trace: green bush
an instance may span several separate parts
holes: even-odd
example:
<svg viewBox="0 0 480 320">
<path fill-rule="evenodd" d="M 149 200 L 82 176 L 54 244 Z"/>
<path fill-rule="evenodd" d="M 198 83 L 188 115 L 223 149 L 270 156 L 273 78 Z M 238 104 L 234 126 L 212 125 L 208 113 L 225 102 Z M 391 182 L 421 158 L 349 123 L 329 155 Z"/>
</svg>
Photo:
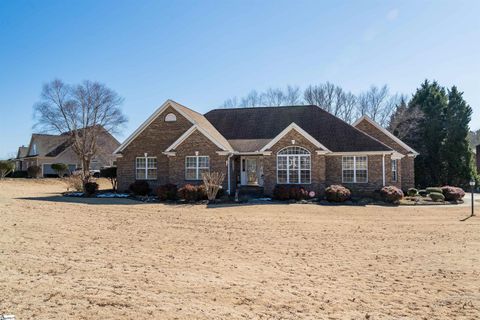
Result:
<svg viewBox="0 0 480 320">
<path fill-rule="evenodd" d="M 135 195 L 141 196 L 145 196 L 149 194 L 151 190 L 149 185 L 147 181 L 141 180 L 137 180 L 129 186 L 129 190 Z"/>
<path fill-rule="evenodd" d="M 86 195 L 90 196 L 96 194 L 98 191 L 99 187 L 98 183 L 94 182 L 87 182 L 84 186 L 84 191 Z"/>
<path fill-rule="evenodd" d="M 398 203 L 402 199 L 404 195 L 402 190 L 394 186 L 385 186 L 380 190 L 380 194 L 383 200 L 390 203 Z"/>
<path fill-rule="evenodd" d="M 57 174 L 60 178 L 64 177 L 65 175 L 69 173 L 69 169 L 67 164 L 61 163 L 55 163 L 51 165 L 51 167 Z"/>
<path fill-rule="evenodd" d="M 33 165 L 33 166 L 28 167 L 27 171 L 28 175 L 28 177 L 33 178 L 39 178 L 41 175 L 42 170 L 40 166 Z"/>
<path fill-rule="evenodd" d="M 444 195 L 441 193 L 435 192 L 431 192 L 430 194 L 429 192 L 429 197 L 435 202 L 442 201 L 446 200 L 445 199 Z"/>
<path fill-rule="evenodd" d="M 407 191 L 407 195 L 411 197 L 417 196 L 419 193 L 418 189 L 414 188 L 409 188 Z"/>
<path fill-rule="evenodd" d="M 7 160 L 4 160 L 0 161 L 0 179 L 1 179 L 5 178 L 8 174 L 12 173 L 15 169 L 15 162 Z"/>
<path fill-rule="evenodd" d="M 177 193 L 178 189 L 176 185 L 172 184 L 166 184 L 161 186 L 156 189 L 156 194 L 159 199 L 159 200 L 163 201 L 170 200 L 176 200 L 177 196 Z"/>
<path fill-rule="evenodd" d="M 347 188 L 340 185 L 331 185 L 325 189 L 325 195 L 327 200 L 331 202 L 343 202 L 349 200 L 351 196 L 351 191 Z"/>
<path fill-rule="evenodd" d="M 463 189 L 458 187 L 449 186 L 445 186 L 441 188 L 446 201 L 458 201 L 462 199 L 465 195 L 465 193 Z"/>
<path fill-rule="evenodd" d="M 427 188 L 426 189 L 426 190 L 429 194 L 434 192 L 435 193 L 442 193 L 442 189 L 439 187 L 429 187 Z"/>
<path fill-rule="evenodd" d="M 426 190 L 422 189 L 423 190 L 419 190 L 418 193 L 420 196 L 425 197 L 429 194 L 428 193 Z"/>
</svg>

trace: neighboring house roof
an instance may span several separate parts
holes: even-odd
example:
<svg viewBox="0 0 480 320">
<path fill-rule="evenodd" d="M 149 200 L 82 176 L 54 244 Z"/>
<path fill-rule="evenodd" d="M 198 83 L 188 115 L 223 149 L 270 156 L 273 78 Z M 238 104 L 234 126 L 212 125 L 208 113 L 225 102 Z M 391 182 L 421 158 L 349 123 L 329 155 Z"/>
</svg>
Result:
<svg viewBox="0 0 480 320">
<path fill-rule="evenodd" d="M 376 128 L 403 148 L 408 152 L 414 155 L 418 155 L 419 153 L 402 141 L 397 137 L 386 129 L 381 126 L 369 117 L 365 115 L 364 115 L 358 119 L 353 125 L 355 127 L 361 123 L 362 121 L 366 121 L 372 125 Z"/>
<path fill-rule="evenodd" d="M 17 159 L 20 159 L 26 157 L 28 153 L 28 147 L 22 146 L 18 148 L 17 157 Z"/>
<path fill-rule="evenodd" d="M 42 157 L 47 156 L 48 153 L 56 148 L 60 145 L 67 141 L 69 137 L 65 135 L 36 134 L 32 134 L 32 135 L 28 151 L 28 156 L 30 157 L 34 156 L 38 156 Z"/>
<path fill-rule="evenodd" d="M 317 106 L 306 105 L 302 106 L 262 107 L 224 109 L 215 109 L 205 114 L 205 118 L 229 141 L 238 140 L 258 141 L 263 140 L 273 140 L 293 123 L 302 129 L 322 146 L 333 152 L 389 151 L 393 151 L 389 147 L 322 109 Z"/>
<path fill-rule="evenodd" d="M 190 135 L 195 129 L 199 131 L 223 150 L 227 151 L 231 151 L 233 150 L 226 138 L 221 134 L 218 131 L 203 115 L 188 108 L 172 100 L 168 100 L 157 109 L 153 114 L 114 151 L 114 153 L 119 153 L 122 151 L 156 119 L 169 107 L 171 107 L 177 111 L 188 120 L 194 125 L 189 129 Z M 169 151 L 182 142 L 186 137 L 182 135 L 179 139 L 172 144 L 166 151 Z"/>
</svg>

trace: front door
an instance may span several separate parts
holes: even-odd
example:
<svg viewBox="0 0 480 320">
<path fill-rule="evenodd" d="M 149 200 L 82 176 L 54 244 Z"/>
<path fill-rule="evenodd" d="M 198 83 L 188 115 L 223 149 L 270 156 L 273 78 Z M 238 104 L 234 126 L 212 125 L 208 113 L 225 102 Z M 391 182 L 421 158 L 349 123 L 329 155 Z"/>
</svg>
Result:
<svg viewBox="0 0 480 320">
<path fill-rule="evenodd" d="M 241 160 L 241 184 L 244 185 L 259 185 L 259 171 L 258 158 L 256 157 L 242 157 Z"/>
</svg>

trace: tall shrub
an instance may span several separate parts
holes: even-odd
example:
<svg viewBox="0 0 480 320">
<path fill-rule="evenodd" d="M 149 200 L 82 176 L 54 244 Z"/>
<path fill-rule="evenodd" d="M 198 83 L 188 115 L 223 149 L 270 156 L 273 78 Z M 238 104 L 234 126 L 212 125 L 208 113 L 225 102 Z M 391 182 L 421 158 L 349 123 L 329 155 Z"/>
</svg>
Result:
<svg viewBox="0 0 480 320">
<path fill-rule="evenodd" d="M 2 160 L 4 161 L 0 161 L 0 179 L 4 179 L 8 174 L 12 173 L 15 169 L 15 163 L 12 161 L 6 160 Z"/>
</svg>

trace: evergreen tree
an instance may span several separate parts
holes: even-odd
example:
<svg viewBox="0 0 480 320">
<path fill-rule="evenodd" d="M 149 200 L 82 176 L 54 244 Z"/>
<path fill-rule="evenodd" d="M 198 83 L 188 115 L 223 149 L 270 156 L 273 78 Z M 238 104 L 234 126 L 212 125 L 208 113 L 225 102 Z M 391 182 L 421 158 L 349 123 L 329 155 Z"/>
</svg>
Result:
<svg viewBox="0 0 480 320">
<path fill-rule="evenodd" d="M 459 92 L 455 85 L 448 91 L 448 104 L 445 113 L 445 128 L 446 134 L 441 153 L 445 162 L 445 184 L 458 185 L 466 185 L 473 175 L 472 160 L 472 153 L 469 144 L 468 138 L 469 128 L 469 124 L 472 114 L 472 109 L 463 98 L 463 92 Z"/>
<path fill-rule="evenodd" d="M 442 152 L 446 134 L 445 124 L 448 101 L 447 95 L 444 88 L 440 86 L 435 81 L 431 83 L 427 80 L 425 81 L 413 96 L 409 103 L 409 109 L 413 110 L 418 107 L 422 112 L 424 116 L 419 122 L 418 134 L 405 142 L 421 154 L 415 159 L 415 184 L 423 187 L 441 185 L 445 178 L 445 164 Z"/>
</svg>

